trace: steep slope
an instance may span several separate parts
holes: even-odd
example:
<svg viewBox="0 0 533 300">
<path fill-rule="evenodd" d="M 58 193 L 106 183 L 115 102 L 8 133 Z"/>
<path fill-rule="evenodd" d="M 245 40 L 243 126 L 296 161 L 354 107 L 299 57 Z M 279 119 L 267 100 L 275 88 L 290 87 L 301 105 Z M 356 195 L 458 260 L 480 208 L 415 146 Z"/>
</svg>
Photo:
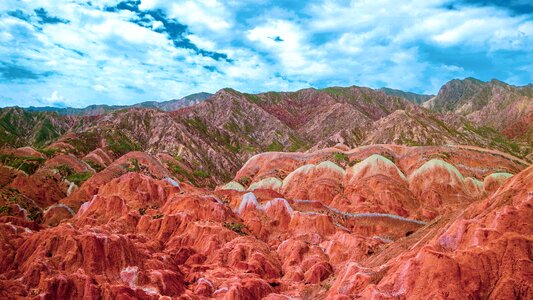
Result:
<svg viewBox="0 0 533 300">
<path fill-rule="evenodd" d="M 486 83 L 474 78 L 465 78 L 464 80 L 454 79 L 448 82 L 443 86 L 441 88 L 436 96 L 431 100 L 426 102 L 423 106 L 433 110 L 441 112 L 461 110 L 461 107 L 468 103 L 473 99 L 477 97 L 479 92 L 484 89 Z M 483 106 L 485 99 L 476 99 L 476 107 Z M 473 105 L 473 103 L 468 105 Z"/>
<path fill-rule="evenodd" d="M 19 147 L 31 145 L 37 147 L 41 147 L 58 138 L 74 125 L 75 120 L 71 118 L 59 116 L 58 114 L 53 112 L 31 113 L 19 108 L 6 108 L 0 110 L 0 148 L 13 147 Z"/>
<path fill-rule="evenodd" d="M 488 127 L 478 127 L 470 121 L 465 118 L 453 114 L 439 115 L 420 107 L 415 107 L 407 110 L 398 110 L 391 114 L 377 121 L 368 129 L 362 144 L 367 145 L 386 143 L 392 143 L 402 145 L 468 145 L 495 149 L 509 153 L 519 157 L 525 157 L 533 150 L 531 144 L 528 144 L 525 133 L 523 133 L 523 126 L 527 128 L 532 127 L 527 125 L 516 124 L 517 130 L 522 130 L 516 133 L 523 139 L 521 140 L 510 138 L 506 134 Z"/>
<path fill-rule="evenodd" d="M 497 80 L 486 82 L 471 78 L 467 78 L 463 80 L 453 80 L 445 84 L 440 90 L 436 97 L 424 103 L 423 106 L 439 112 L 452 112 L 464 116 L 469 120 L 479 126 L 483 126 L 493 128 L 501 131 L 506 129 L 514 122 L 522 118 L 533 111 L 533 86 L 529 85 L 520 87 L 512 86 Z"/>
<path fill-rule="evenodd" d="M 201 185 L 212 185 L 227 178 L 232 170 L 237 169 L 240 161 L 246 153 L 237 152 L 238 146 L 225 131 L 211 126 L 207 135 L 207 127 L 188 119 L 183 120 L 161 110 L 136 108 L 103 115 L 95 119 L 90 123 L 78 128 L 71 134 L 64 136 L 48 146 L 49 149 L 62 149 L 67 152 L 72 152 L 82 156 L 97 148 L 102 148 L 115 159 L 131 151 L 140 150 L 155 154 L 164 153 L 167 157 L 166 162 L 180 180 L 189 180 Z"/>
</svg>

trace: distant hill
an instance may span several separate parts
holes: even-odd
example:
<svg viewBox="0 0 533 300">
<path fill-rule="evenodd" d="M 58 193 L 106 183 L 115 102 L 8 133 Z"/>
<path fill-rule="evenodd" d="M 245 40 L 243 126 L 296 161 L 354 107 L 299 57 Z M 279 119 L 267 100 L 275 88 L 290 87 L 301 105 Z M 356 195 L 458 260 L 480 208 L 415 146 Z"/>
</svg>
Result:
<svg viewBox="0 0 533 300">
<path fill-rule="evenodd" d="M 430 95 L 418 94 L 409 92 L 405 92 L 400 90 L 383 87 L 383 88 L 378 89 L 388 95 L 402 97 L 408 100 L 417 104 L 421 104 L 427 101 L 433 97 L 434 97 L 434 95 Z"/>
<path fill-rule="evenodd" d="M 435 97 L 430 100 L 423 103 L 422 106 L 440 113 L 453 113 L 465 117 L 470 121 L 478 125 L 492 128 L 501 131 L 505 131 L 515 124 L 520 122 L 527 123 L 531 118 L 533 111 L 533 85 L 531 84 L 524 86 L 514 86 L 498 80 L 493 80 L 486 82 L 473 78 L 467 78 L 462 80 L 456 79 L 450 81 L 443 86 Z M 529 143 L 533 143 L 530 139 Z"/>
<path fill-rule="evenodd" d="M 35 107 L 31 106 L 23 109 L 32 112 L 56 112 L 62 115 L 94 116 L 117 110 L 135 107 L 152 108 L 168 111 L 176 110 L 180 108 L 196 104 L 212 96 L 212 94 L 201 92 L 184 97 L 180 99 L 175 99 L 161 102 L 151 101 L 144 102 L 132 105 L 91 105 L 84 108 L 73 108 L 69 107 L 65 108 L 49 107 Z"/>
</svg>

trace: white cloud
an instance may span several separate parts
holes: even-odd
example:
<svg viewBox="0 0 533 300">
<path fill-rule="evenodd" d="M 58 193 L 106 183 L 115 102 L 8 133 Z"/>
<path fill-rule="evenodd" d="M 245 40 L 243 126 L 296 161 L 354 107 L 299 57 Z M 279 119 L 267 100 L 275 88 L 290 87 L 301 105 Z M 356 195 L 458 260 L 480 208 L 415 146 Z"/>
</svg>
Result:
<svg viewBox="0 0 533 300">
<path fill-rule="evenodd" d="M 201 36 L 193 34 L 189 34 L 187 37 L 189 40 L 197 46 L 203 49 L 210 51 L 217 51 L 216 44 L 215 42 Z"/>
<path fill-rule="evenodd" d="M 292 22 L 283 20 L 270 20 L 265 24 L 255 27 L 247 32 L 247 38 L 252 42 L 257 44 L 257 46 L 270 52 L 272 56 L 277 57 L 285 73 L 297 75 L 301 74 L 308 75 L 311 73 L 325 73 L 330 72 L 327 64 L 316 60 L 317 55 L 321 55 L 320 51 L 315 51 L 306 40 L 305 32 L 296 24 Z"/>
<path fill-rule="evenodd" d="M 53 91 L 51 95 L 42 99 L 43 100 L 41 103 L 47 106 L 67 106 L 70 102 L 61 95 L 57 92 L 59 91 Z"/>
<path fill-rule="evenodd" d="M 452 78 L 477 75 L 469 66 L 465 66 L 459 61 L 440 61 L 424 51 L 428 46 L 437 49 L 445 57 L 453 57 L 454 51 L 485 54 L 497 63 L 497 51 L 527 51 L 533 48 L 533 23 L 530 16 L 511 15 L 508 11 L 491 7 L 458 6 L 454 9 L 446 9 L 444 0 L 417 0 L 403 1 L 383 0 L 339 1 L 329 0 L 300 3 L 303 8 L 300 12 L 266 0 L 255 1 L 221 0 L 192 1 L 142 0 L 139 8 L 144 11 L 160 9 L 174 21 L 187 26 L 183 35 L 199 49 L 176 47 L 164 29 L 164 24 L 147 15 L 142 17 L 129 10 L 105 11 L 104 7 L 120 1 L 93 0 L 91 7 L 83 1 L 22 1 L 6 0 L 0 2 L 0 58 L 28 70 L 26 80 L 0 81 L 0 93 L 6 99 L 35 99 L 35 104 L 54 97 L 52 91 L 72 106 L 86 106 L 88 102 L 111 103 L 130 103 L 147 100 L 165 100 L 201 91 L 213 92 L 227 86 L 248 92 L 271 90 L 291 90 L 311 86 L 348 85 L 354 84 L 375 87 L 388 86 L 407 90 L 435 92 L 441 84 Z M 38 24 L 34 9 L 43 6 L 51 15 L 70 22 L 66 24 Z M 512 79 L 514 83 L 531 79 L 531 71 L 505 65 L 518 73 L 502 77 Z M 32 17 L 30 23 L 7 15 L 7 10 L 20 9 Z M 230 61 L 212 58 L 208 51 L 226 54 Z"/>
<path fill-rule="evenodd" d="M 222 3 L 216 0 L 192 0 L 188 1 L 181 1 L 172 5 L 169 16 L 176 19 L 182 23 L 190 27 L 193 32 L 202 32 L 207 30 L 217 32 L 225 31 L 231 28 L 233 24 L 230 19 L 230 14 Z"/>
</svg>

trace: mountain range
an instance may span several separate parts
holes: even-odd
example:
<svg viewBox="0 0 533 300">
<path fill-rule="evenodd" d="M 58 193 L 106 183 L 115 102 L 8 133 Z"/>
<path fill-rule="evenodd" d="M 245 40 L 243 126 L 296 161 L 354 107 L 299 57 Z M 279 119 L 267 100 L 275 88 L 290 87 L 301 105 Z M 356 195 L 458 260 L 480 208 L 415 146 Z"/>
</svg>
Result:
<svg viewBox="0 0 533 300">
<path fill-rule="evenodd" d="M 533 220 L 533 105 L 532 86 L 515 87 L 496 80 L 485 82 L 468 78 L 447 82 L 435 96 L 420 95 L 389 89 L 374 89 L 358 86 L 249 94 L 226 88 L 212 95 L 200 94 L 166 102 L 147 102 L 127 107 L 93 106 L 82 109 L 9 107 L 0 109 L 0 299 L 12 299 L 264 299 L 533 299 L 532 272 Z"/>
<path fill-rule="evenodd" d="M 91 105 L 84 108 L 77 108 L 67 107 L 63 108 L 57 107 L 36 107 L 32 106 L 25 108 L 26 111 L 33 112 L 56 112 L 62 115 L 94 116 L 117 110 L 126 109 L 135 107 L 159 109 L 165 111 L 170 111 L 178 109 L 182 107 L 190 106 L 198 103 L 212 96 L 212 94 L 202 92 L 189 95 L 183 98 L 160 102 L 154 101 L 148 101 L 130 105 Z"/>
<path fill-rule="evenodd" d="M 265 151 L 302 151 L 331 146 L 341 143 L 349 147 L 383 143 L 411 145 L 439 145 L 460 144 L 499 150 L 528 160 L 532 159 L 533 132 L 530 125 L 532 114 L 532 86 L 516 87 L 495 80 L 488 82 L 468 78 L 463 80 L 453 80 L 444 85 L 436 96 L 424 96 L 387 89 L 375 90 L 363 87 L 332 87 L 321 89 L 305 89 L 294 92 L 271 92 L 256 94 L 243 93 L 228 88 L 211 95 L 205 93 L 192 95 L 179 100 L 158 103 L 148 102 L 124 108 L 91 106 L 83 109 L 63 109 L 52 111 L 39 109 L 6 108 L 0 109 L 0 148 L 30 146 L 44 149 L 85 155 L 100 147 L 116 158 L 132 150 L 140 150 L 155 154 L 162 152 L 179 157 L 184 169 L 198 169 L 209 175 L 199 181 L 213 185 L 228 179 L 252 155 Z M 415 103 L 425 99 L 421 106 Z"/>
</svg>

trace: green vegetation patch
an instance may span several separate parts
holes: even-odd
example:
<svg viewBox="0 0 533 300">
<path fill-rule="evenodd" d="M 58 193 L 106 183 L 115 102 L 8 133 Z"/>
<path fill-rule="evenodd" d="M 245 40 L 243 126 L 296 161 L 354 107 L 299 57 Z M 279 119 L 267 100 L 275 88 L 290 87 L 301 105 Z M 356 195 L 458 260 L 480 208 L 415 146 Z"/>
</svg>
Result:
<svg viewBox="0 0 533 300">
<path fill-rule="evenodd" d="M 251 102 L 256 103 L 260 103 L 262 102 L 261 98 L 257 95 L 253 94 L 244 94 L 247 99 Z"/>
<path fill-rule="evenodd" d="M 282 151 L 283 151 L 284 147 L 279 141 L 275 140 L 267 147 L 267 151 L 277 152 Z"/>
<path fill-rule="evenodd" d="M 59 172 L 59 174 L 63 177 L 64 177 L 69 181 L 74 183 L 79 186 L 93 175 L 92 172 L 86 171 L 88 172 L 83 172 L 77 173 L 70 167 L 66 165 L 59 165 L 54 168 Z"/>
<path fill-rule="evenodd" d="M 59 165 L 54 168 L 59 172 L 60 176 L 67 177 L 74 173 L 74 170 L 70 167 L 67 165 Z"/>
<path fill-rule="evenodd" d="M 132 151 L 139 150 L 138 145 L 128 138 L 125 134 L 118 132 L 114 132 L 113 134 L 109 134 L 105 136 L 109 149 L 114 153 L 118 155 L 123 155 L 127 153 Z"/>
<path fill-rule="evenodd" d="M 195 118 L 188 119 L 184 121 L 186 125 L 197 130 L 201 132 L 202 134 L 207 135 L 209 134 L 208 130 L 208 126 L 203 122 L 203 120 L 197 117 L 193 117 Z"/>
<path fill-rule="evenodd" d="M 84 182 L 90 178 L 93 174 L 90 172 L 82 172 L 80 173 L 74 173 L 68 176 L 67 175 L 67 180 L 74 183 L 79 186 Z"/>
<path fill-rule="evenodd" d="M 206 178 L 210 176 L 211 175 L 207 172 L 202 170 L 195 170 L 193 173 L 194 176 L 197 177 L 202 178 Z"/>
<path fill-rule="evenodd" d="M 2 214 L 11 215 L 12 211 L 12 208 L 10 206 L 4 205 L 5 206 L 0 206 L 0 215 Z"/>
<path fill-rule="evenodd" d="M 495 129 L 491 127 L 487 126 L 476 127 L 468 122 L 463 123 L 465 129 L 469 131 L 473 132 L 483 137 L 490 139 L 491 141 L 489 146 L 494 147 L 498 146 L 506 150 L 512 154 L 521 157 L 525 156 L 521 152 L 520 145 L 510 140 L 502 134 Z"/>
<path fill-rule="evenodd" d="M 333 156 L 335 161 L 340 163 L 343 162 L 348 161 L 349 159 L 347 155 L 343 153 L 335 153 Z"/>
<path fill-rule="evenodd" d="M 178 174 L 183 176 L 188 177 L 190 174 L 184 169 L 177 164 L 169 164 L 169 167 L 170 171 L 174 173 L 174 174 Z"/>
<path fill-rule="evenodd" d="M 132 159 L 129 161 L 129 165 L 127 169 L 128 171 L 129 172 L 136 172 L 140 171 L 140 166 L 137 159 Z"/>
<path fill-rule="evenodd" d="M 52 148 L 46 149 L 42 148 L 38 148 L 37 151 L 38 151 L 50 158 L 51 157 L 53 157 L 56 153 L 60 152 L 60 149 L 58 148 Z"/>
<path fill-rule="evenodd" d="M 38 146 L 43 146 L 50 142 L 51 141 L 58 138 L 60 134 L 56 129 L 52 123 L 50 119 L 44 119 L 42 123 L 37 132 L 35 136 L 35 145 Z"/>
<path fill-rule="evenodd" d="M 247 233 L 243 231 L 246 227 L 244 224 L 235 222 L 225 222 L 223 226 L 233 231 L 242 236 L 247 235 Z"/>
<path fill-rule="evenodd" d="M 392 162 L 395 163 L 395 157 L 388 153 L 385 152 L 383 153 L 378 154 L 386 158 Z"/>
<path fill-rule="evenodd" d="M 348 162 L 348 166 L 352 167 L 358 163 L 359 163 L 363 160 L 355 159 L 353 160 Z"/>
<path fill-rule="evenodd" d="M 344 89 L 345 88 L 337 87 L 328 87 L 322 90 L 323 91 L 331 95 L 336 96 L 341 96 L 345 94 L 346 93 Z"/>
<path fill-rule="evenodd" d="M 28 209 L 28 216 L 27 214 L 28 219 L 39 223 L 40 222 L 42 221 L 43 215 L 43 211 L 36 207 L 32 207 Z"/>
<path fill-rule="evenodd" d="M 76 137 L 68 140 L 67 143 L 74 147 L 74 152 L 79 153 L 83 153 L 85 154 L 100 146 L 100 139 L 95 131 L 87 131 L 81 133 Z M 112 136 L 110 135 L 105 137 L 109 144 Z"/>
<path fill-rule="evenodd" d="M 85 162 L 92 168 L 97 172 L 99 172 L 105 168 L 101 165 L 91 160 L 86 160 Z"/>
<path fill-rule="evenodd" d="M 18 156 L 7 154 L 0 154 L 0 163 L 5 164 L 3 165 L 9 166 L 16 169 L 21 170 L 28 174 L 32 174 L 44 163 L 46 159 L 40 157 L 24 156 Z"/>
<path fill-rule="evenodd" d="M 299 150 L 308 148 L 308 144 L 303 140 L 299 138 L 294 136 L 290 136 L 289 139 L 291 143 L 291 145 L 288 150 L 291 152 L 295 152 Z"/>
</svg>

